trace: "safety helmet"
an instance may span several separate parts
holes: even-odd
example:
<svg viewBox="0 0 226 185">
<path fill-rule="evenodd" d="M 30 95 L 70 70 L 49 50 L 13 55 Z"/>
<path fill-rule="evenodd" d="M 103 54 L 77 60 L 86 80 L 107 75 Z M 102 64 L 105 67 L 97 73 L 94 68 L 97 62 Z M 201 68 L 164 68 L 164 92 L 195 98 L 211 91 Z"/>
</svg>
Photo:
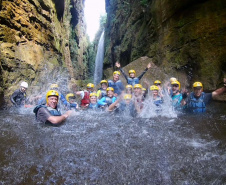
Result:
<svg viewBox="0 0 226 185">
<path fill-rule="evenodd" d="M 138 88 L 142 89 L 142 85 L 140 84 L 136 84 L 135 83 L 134 88 Z"/>
<path fill-rule="evenodd" d="M 59 97 L 59 93 L 58 92 L 54 90 L 51 90 L 47 92 L 46 97 L 46 101 L 48 105 L 48 97 L 51 96 L 57 96 L 57 99 Z"/>
<path fill-rule="evenodd" d="M 125 94 L 123 98 L 126 100 L 128 99 L 132 99 L 132 95 L 130 94 Z"/>
<path fill-rule="evenodd" d="M 129 69 L 129 74 L 133 73 L 136 74 L 135 70 L 131 69 L 130 71 Z"/>
<path fill-rule="evenodd" d="M 109 86 L 106 90 L 106 92 L 111 91 L 115 92 L 114 91 L 114 88 L 110 87 Z"/>
<path fill-rule="evenodd" d="M 92 93 L 91 92 L 90 97 L 94 96 L 97 97 L 97 94 L 96 93 Z"/>
<path fill-rule="evenodd" d="M 180 90 L 180 82 L 176 80 L 174 81 L 173 82 L 172 80 L 171 85 L 178 85 Z"/>
<path fill-rule="evenodd" d="M 88 83 L 87 86 L 87 88 L 94 88 L 94 84 L 90 83 Z"/>
<path fill-rule="evenodd" d="M 170 80 L 170 82 L 175 81 L 176 81 L 178 80 L 174 77 L 171 77 Z"/>
<path fill-rule="evenodd" d="M 193 88 L 198 87 L 202 87 L 203 89 L 203 86 L 201 82 L 196 82 L 193 84 Z"/>
<path fill-rule="evenodd" d="M 51 89 L 60 87 L 57 85 L 59 84 L 51 84 L 50 87 Z"/>
<path fill-rule="evenodd" d="M 142 91 L 146 91 L 146 88 L 142 88 Z"/>
<path fill-rule="evenodd" d="M 161 84 L 161 81 L 159 80 L 157 80 L 153 83 L 156 84 Z"/>
<path fill-rule="evenodd" d="M 114 71 L 113 74 L 113 75 L 118 74 L 118 75 L 122 74 L 118 71 Z"/>
<path fill-rule="evenodd" d="M 133 86 L 131 85 L 126 85 L 126 89 L 130 88 L 133 89 Z"/>
<path fill-rule="evenodd" d="M 75 95 L 72 93 L 70 93 L 66 95 L 66 99 L 69 103 L 69 98 L 75 98 Z"/>
<path fill-rule="evenodd" d="M 28 83 L 23 81 L 20 86 L 26 88 L 28 88 Z"/>
<path fill-rule="evenodd" d="M 101 80 L 100 84 L 104 83 L 108 84 L 107 80 Z"/>
<path fill-rule="evenodd" d="M 150 90 L 153 91 L 155 90 L 156 91 L 160 90 L 159 89 L 159 87 L 155 85 L 151 85 L 153 86 L 150 86 Z"/>
</svg>

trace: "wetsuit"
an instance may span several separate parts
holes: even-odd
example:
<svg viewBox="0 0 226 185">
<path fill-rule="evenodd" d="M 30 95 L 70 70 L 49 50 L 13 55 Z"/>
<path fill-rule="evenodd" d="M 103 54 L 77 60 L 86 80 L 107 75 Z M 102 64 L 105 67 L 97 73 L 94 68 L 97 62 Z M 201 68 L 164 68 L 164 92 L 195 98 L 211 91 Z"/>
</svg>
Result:
<svg viewBox="0 0 226 185">
<path fill-rule="evenodd" d="M 23 106 L 25 104 L 26 96 L 26 92 L 23 92 L 19 89 L 15 91 L 12 95 L 10 99 L 13 104 L 17 107 Z"/>
<path fill-rule="evenodd" d="M 127 76 L 123 69 L 121 67 L 120 70 L 127 81 L 127 83 L 133 86 L 136 84 L 139 84 L 140 79 L 142 78 L 144 74 L 148 71 L 148 68 L 145 69 L 142 73 L 142 74 L 137 77 L 132 78 Z"/>
<path fill-rule="evenodd" d="M 119 96 L 121 94 L 124 89 L 124 86 L 122 82 L 120 81 L 122 80 L 119 80 L 115 82 L 112 80 L 108 80 L 108 87 L 110 87 L 114 88 L 114 93 L 118 94 Z"/>
</svg>

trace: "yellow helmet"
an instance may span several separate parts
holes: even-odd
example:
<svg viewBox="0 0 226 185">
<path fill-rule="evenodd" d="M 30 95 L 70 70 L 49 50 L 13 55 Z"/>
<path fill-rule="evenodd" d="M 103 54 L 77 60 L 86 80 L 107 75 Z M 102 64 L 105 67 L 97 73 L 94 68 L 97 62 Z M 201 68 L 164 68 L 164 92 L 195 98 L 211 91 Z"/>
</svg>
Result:
<svg viewBox="0 0 226 185">
<path fill-rule="evenodd" d="M 123 98 L 126 100 L 128 99 L 132 99 L 132 95 L 130 94 L 125 94 Z"/>
<path fill-rule="evenodd" d="M 108 84 L 107 80 L 101 80 L 100 84 L 104 83 Z"/>
<path fill-rule="evenodd" d="M 133 86 L 131 85 L 126 85 L 126 89 L 130 88 L 133 89 Z"/>
<path fill-rule="evenodd" d="M 59 93 L 58 92 L 54 90 L 51 90 L 47 92 L 46 97 L 46 101 L 48 105 L 48 97 L 51 96 L 57 96 L 57 99 L 59 97 Z"/>
<path fill-rule="evenodd" d="M 157 80 L 153 83 L 156 84 L 161 84 L 161 81 L 159 80 Z"/>
<path fill-rule="evenodd" d="M 88 83 L 87 86 L 87 88 L 94 88 L 94 84 L 90 83 Z"/>
<path fill-rule="evenodd" d="M 173 82 L 172 80 L 171 85 L 178 85 L 180 90 L 180 82 L 176 80 L 174 81 Z"/>
<path fill-rule="evenodd" d="M 142 89 L 142 85 L 140 84 L 136 84 L 135 83 L 134 88 L 138 88 Z"/>
<path fill-rule="evenodd" d="M 175 81 L 176 81 L 178 80 L 174 77 L 171 77 L 170 80 L 170 82 Z"/>
<path fill-rule="evenodd" d="M 69 98 L 75 98 L 75 95 L 72 93 L 70 93 L 66 95 L 66 99 L 69 103 Z"/>
<path fill-rule="evenodd" d="M 59 84 L 51 84 L 50 87 L 51 89 L 60 87 L 57 85 Z"/>
<path fill-rule="evenodd" d="M 143 91 L 146 91 L 146 88 L 142 88 Z"/>
<path fill-rule="evenodd" d="M 135 70 L 131 69 L 130 71 L 129 69 L 129 74 L 132 73 L 134 73 L 136 76 L 136 74 Z"/>
<path fill-rule="evenodd" d="M 110 87 L 109 86 L 106 90 L 106 92 L 111 91 L 115 92 L 114 91 L 114 88 Z"/>
<path fill-rule="evenodd" d="M 113 75 L 117 74 L 120 75 L 120 72 L 119 71 L 115 71 L 114 70 Z"/>
<path fill-rule="evenodd" d="M 201 82 L 196 82 L 193 84 L 193 88 L 198 87 L 202 87 L 203 89 L 203 86 Z"/>
<path fill-rule="evenodd" d="M 91 92 L 90 97 L 94 96 L 97 97 L 97 94 L 96 93 L 92 93 Z"/>
<path fill-rule="evenodd" d="M 151 86 L 150 87 L 151 92 L 152 91 L 157 90 L 158 91 L 159 90 L 158 86 L 154 85 L 153 85 Z"/>
</svg>

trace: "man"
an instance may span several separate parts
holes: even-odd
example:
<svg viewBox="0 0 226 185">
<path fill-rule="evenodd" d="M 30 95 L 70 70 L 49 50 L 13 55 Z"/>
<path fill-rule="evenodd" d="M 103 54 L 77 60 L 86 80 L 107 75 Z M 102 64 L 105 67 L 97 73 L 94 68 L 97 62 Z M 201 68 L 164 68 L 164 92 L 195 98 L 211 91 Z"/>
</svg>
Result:
<svg viewBox="0 0 226 185">
<path fill-rule="evenodd" d="M 133 97 L 134 103 L 136 107 L 136 108 L 138 111 L 139 114 L 143 108 L 143 103 L 144 99 L 142 89 L 143 88 L 141 84 L 135 84 L 133 88 L 134 95 Z"/>
<path fill-rule="evenodd" d="M 100 90 L 99 88 L 97 92 L 98 99 L 100 99 L 106 96 L 107 95 L 106 90 L 108 86 L 108 84 L 107 80 L 101 80 L 100 84 L 101 86 Z"/>
<path fill-rule="evenodd" d="M 171 96 L 172 100 L 172 104 L 175 110 L 181 110 L 182 106 L 181 107 L 181 102 L 183 98 L 182 99 L 182 94 L 180 92 L 180 82 L 176 80 L 174 81 L 172 81 L 171 84 L 171 89 L 172 93 Z"/>
<path fill-rule="evenodd" d="M 129 69 L 129 78 L 121 67 L 120 63 L 118 62 L 117 61 L 115 65 L 116 65 L 119 69 L 120 70 L 127 81 L 127 83 L 133 86 L 136 84 L 139 84 L 139 82 L 143 76 L 148 70 L 150 67 L 151 69 L 151 63 L 148 63 L 147 68 L 137 77 L 136 78 L 136 74 L 135 70 L 131 69 L 130 71 Z"/>
<path fill-rule="evenodd" d="M 59 98 L 59 94 L 58 92 L 54 90 L 51 90 L 47 92 L 46 97 L 46 105 L 37 105 L 33 111 L 35 113 L 37 121 L 39 121 L 45 124 L 47 124 L 53 126 L 57 126 L 61 124 L 72 112 L 72 110 L 67 111 L 66 113 L 62 115 L 60 111 L 57 108 L 57 106 Z"/>
<path fill-rule="evenodd" d="M 108 95 L 104 97 L 99 100 L 98 103 L 99 106 L 109 106 L 116 101 L 116 97 L 114 95 L 114 89 L 112 87 L 108 87 L 106 90 L 107 94 Z"/>
<path fill-rule="evenodd" d="M 226 77 L 224 80 L 224 87 L 220 88 L 216 90 L 211 93 L 204 93 L 203 90 L 203 84 L 200 82 L 195 82 L 193 85 L 193 92 L 190 93 L 187 98 L 187 93 L 183 94 L 183 101 L 180 103 L 185 106 L 185 110 L 192 113 L 202 113 L 206 112 L 206 106 L 213 98 L 226 92 Z"/>
<path fill-rule="evenodd" d="M 12 95 L 10 99 L 12 103 L 13 103 L 15 107 L 18 107 L 25 106 L 26 95 L 26 91 L 28 87 L 28 83 L 26 82 L 22 82 L 20 86 L 20 89 L 17 89 Z"/>
<path fill-rule="evenodd" d="M 79 91 L 74 94 L 79 95 L 80 95 L 82 99 L 81 100 L 81 108 L 85 108 L 84 109 L 88 107 L 90 102 L 90 92 L 91 94 L 94 90 L 94 84 L 90 83 L 88 83 L 87 86 L 87 90 L 81 91 Z"/>
<path fill-rule="evenodd" d="M 120 73 L 119 71 L 114 71 L 113 74 L 113 80 L 108 80 L 108 87 L 112 87 L 114 90 L 115 96 L 117 96 L 121 94 L 124 90 L 124 86 L 122 82 L 121 81 L 120 79 L 119 81 Z"/>
</svg>

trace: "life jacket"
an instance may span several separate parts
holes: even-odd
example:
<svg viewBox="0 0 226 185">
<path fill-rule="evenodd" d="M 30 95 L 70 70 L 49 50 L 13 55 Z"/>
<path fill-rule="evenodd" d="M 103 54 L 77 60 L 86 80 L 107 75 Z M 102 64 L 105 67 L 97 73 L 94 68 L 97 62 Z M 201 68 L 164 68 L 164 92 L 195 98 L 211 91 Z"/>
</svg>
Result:
<svg viewBox="0 0 226 185">
<path fill-rule="evenodd" d="M 204 101 L 204 97 L 205 93 L 203 91 L 202 93 L 200 97 L 201 98 L 196 99 L 198 98 L 195 98 L 193 91 L 190 95 L 189 99 L 188 100 L 187 107 L 190 112 L 197 113 L 201 113 L 206 112 L 206 105 Z"/>
<path fill-rule="evenodd" d="M 172 104 L 175 109 L 180 109 L 181 108 L 180 103 L 182 99 L 182 94 L 178 94 L 180 95 L 174 95 L 170 96 L 172 97 Z"/>
<path fill-rule="evenodd" d="M 136 84 L 139 84 L 139 79 L 137 77 L 133 78 L 128 77 L 127 79 L 127 83 L 133 86 Z"/>
<path fill-rule="evenodd" d="M 84 96 L 82 100 L 81 101 L 81 107 L 85 107 L 87 103 L 88 105 L 90 102 L 90 98 L 89 100 L 90 96 L 89 98 L 90 94 L 88 91 L 84 91 Z"/>
<path fill-rule="evenodd" d="M 100 98 L 101 99 L 103 97 L 107 96 L 106 90 L 105 90 L 101 88 L 99 89 L 101 92 L 99 99 Z"/>
<path fill-rule="evenodd" d="M 153 99 L 153 103 L 157 106 L 161 106 L 161 105 L 163 102 L 161 97 L 159 95 L 154 101 Z"/>
<path fill-rule="evenodd" d="M 88 107 L 88 108 L 92 109 L 96 109 L 99 108 L 97 102 L 96 104 L 92 104 L 90 103 Z"/>
<path fill-rule="evenodd" d="M 70 103 L 70 110 L 75 109 L 76 111 L 77 104 L 75 103 Z"/>
<path fill-rule="evenodd" d="M 117 80 L 119 81 L 115 82 L 112 80 L 108 80 L 108 86 L 114 88 L 114 92 L 119 95 L 122 93 L 120 92 L 124 89 L 120 89 L 120 85 L 123 86 L 122 82 L 120 81 L 122 80 Z"/>
<path fill-rule="evenodd" d="M 47 109 L 50 113 L 52 116 L 61 116 L 61 112 L 57 109 L 54 109 L 50 107 L 45 106 L 47 105 L 42 104 L 37 106 L 36 106 L 33 111 L 35 114 L 35 115 L 37 119 L 37 114 L 39 109 L 42 107 L 47 108 Z"/>
<path fill-rule="evenodd" d="M 106 96 L 105 98 L 105 102 L 106 102 L 108 106 L 112 104 L 112 100 L 114 96 L 110 98 L 111 97 Z"/>
</svg>

